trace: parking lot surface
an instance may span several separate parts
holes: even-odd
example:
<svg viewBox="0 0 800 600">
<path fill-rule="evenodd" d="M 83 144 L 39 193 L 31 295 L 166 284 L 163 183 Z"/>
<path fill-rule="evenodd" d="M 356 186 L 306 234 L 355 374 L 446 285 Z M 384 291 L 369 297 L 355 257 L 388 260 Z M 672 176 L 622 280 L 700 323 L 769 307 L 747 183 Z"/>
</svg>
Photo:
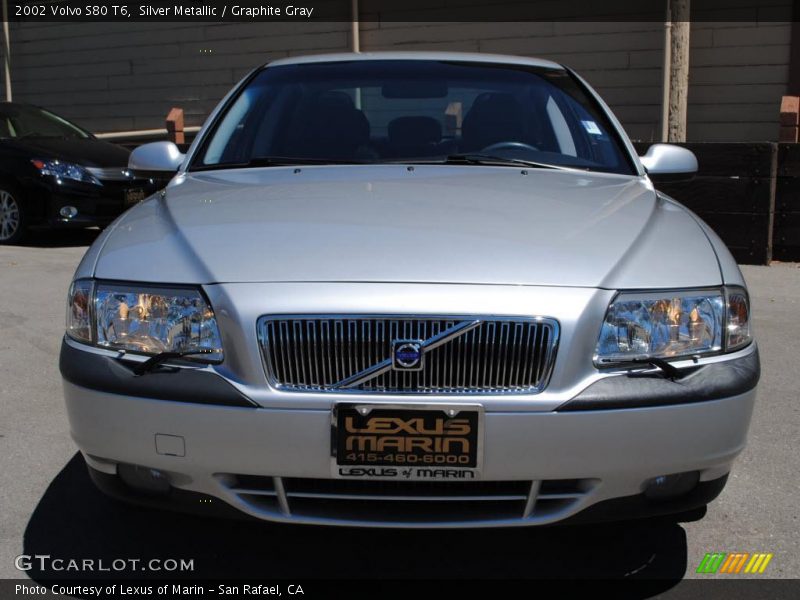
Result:
<svg viewBox="0 0 800 600">
<path fill-rule="evenodd" d="M 13 559 L 20 554 L 44 554 L 65 558 L 181 558 L 194 560 L 194 577 L 276 578 L 309 577 L 650 577 L 662 579 L 665 591 L 686 578 L 699 577 L 695 571 L 706 552 L 767 552 L 775 554 L 764 577 L 800 578 L 798 500 L 800 417 L 798 343 L 800 336 L 800 268 L 794 264 L 743 268 L 752 296 L 755 329 L 762 357 L 762 379 L 748 447 L 738 461 L 725 490 L 701 520 L 683 523 L 645 521 L 597 526 L 477 531 L 425 531 L 347 530 L 223 521 L 132 508 L 106 499 L 92 487 L 70 435 L 61 394 L 58 355 L 63 329 L 66 292 L 72 273 L 95 232 L 66 232 L 37 236 L 25 247 L 0 247 L 0 501 L 0 578 L 19 578 Z M 32 572 L 34 579 L 47 578 L 47 572 Z"/>
</svg>

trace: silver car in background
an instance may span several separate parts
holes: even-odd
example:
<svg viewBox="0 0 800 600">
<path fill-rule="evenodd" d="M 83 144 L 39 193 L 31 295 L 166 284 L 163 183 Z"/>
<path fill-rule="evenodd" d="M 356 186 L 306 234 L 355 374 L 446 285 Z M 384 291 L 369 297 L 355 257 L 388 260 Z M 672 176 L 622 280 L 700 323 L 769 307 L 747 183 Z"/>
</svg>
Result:
<svg viewBox="0 0 800 600">
<path fill-rule="evenodd" d="M 73 278 L 60 363 L 71 429 L 96 484 L 111 495 L 147 505 L 295 523 L 395 527 L 470 527 L 530 525 L 663 515 L 701 508 L 718 495 L 745 442 L 759 377 L 758 353 L 750 331 L 749 299 L 741 272 L 722 242 L 696 215 L 654 189 L 653 179 L 691 176 L 698 164 L 686 149 L 657 143 L 640 159 L 609 108 L 577 74 L 553 62 L 519 57 L 444 53 L 376 53 L 290 58 L 273 62 L 252 72 L 220 103 L 185 156 L 166 141 L 140 147 L 131 155 L 130 169 L 148 175 L 176 172 L 167 189 L 123 214 L 90 248 Z"/>
</svg>

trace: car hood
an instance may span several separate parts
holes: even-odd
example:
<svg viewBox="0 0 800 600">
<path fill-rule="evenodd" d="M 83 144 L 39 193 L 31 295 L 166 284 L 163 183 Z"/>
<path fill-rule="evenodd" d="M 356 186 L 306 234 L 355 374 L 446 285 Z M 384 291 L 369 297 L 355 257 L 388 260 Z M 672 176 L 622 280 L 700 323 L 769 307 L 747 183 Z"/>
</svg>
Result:
<svg viewBox="0 0 800 600">
<path fill-rule="evenodd" d="M 27 153 L 33 158 L 55 158 L 65 161 L 91 167 L 127 167 L 130 151 L 123 147 L 104 141 L 92 138 L 83 139 L 77 138 L 29 138 L 21 140 L 12 140 L 19 149 Z"/>
<path fill-rule="evenodd" d="M 168 186 L 165 197 L 155 197 L 125 214 L 95 254 L 95 275 L 100 278 L 171 283 L 270 282 L 422 282 L 603 287 L 614 288 L 711 286 L 722 283 L 716 255 L 694 216 L 674 202 L 658 197 L 647 179 L 582 171 L 473 166 L 440 166 L 351 165 L 221 170 L 180 175 Z"/>
</svg>

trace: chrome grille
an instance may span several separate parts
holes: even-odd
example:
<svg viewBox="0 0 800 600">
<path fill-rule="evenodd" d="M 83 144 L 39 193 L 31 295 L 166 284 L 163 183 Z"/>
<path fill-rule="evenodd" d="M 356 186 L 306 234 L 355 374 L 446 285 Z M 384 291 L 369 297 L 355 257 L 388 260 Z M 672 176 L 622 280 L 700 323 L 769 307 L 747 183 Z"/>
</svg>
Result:
<svg viewBox="0 0 800 600">
<path fill-rule="evenodd" d="M 95 167 L 87 167 L 86 169 L 98 179 L 102 181 L 127 181 L 133 179 L 133 174 L 124 167 L 113 167 L 109 168 Z"/>
<path fill-rule="evenodd" d="M 345 316 L 290 315 L 261 317 L 258 328 L 265 368 L 272 385 L 282 390 L 391 393 L 534 393 L 542 390 L 546 385 L 553 367 L 558 339 L 558 325 L 554 320 L 545 318 L 448 316 L 443 317 Z M 470 326 L 451 340 L 440 345 L 434 344 L 424 355 L 424 368 L 418 371 L 395 370 L 391 366 L 392 340 L 427 340 L 465 323 Z M 357 375 L 370 371 L 379 373 L 364 382 Z M 360 381 L 355 385 L 346 384 L 354 379 Z"/>
</svg>

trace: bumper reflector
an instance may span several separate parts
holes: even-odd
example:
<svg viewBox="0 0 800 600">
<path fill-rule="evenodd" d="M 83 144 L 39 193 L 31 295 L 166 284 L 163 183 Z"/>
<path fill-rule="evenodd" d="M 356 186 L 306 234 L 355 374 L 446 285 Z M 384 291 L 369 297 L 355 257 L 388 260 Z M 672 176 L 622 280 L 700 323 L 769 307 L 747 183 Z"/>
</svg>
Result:
<svg viewBox="0 0 800 600">
<path fill-rule="evenodd" d="M 118 476 L 129 486 L 138 491 L 149 494 L 167 494 L 171 488 L 171 485 L 168 476 L 160 470 L 150 468 L 136 465 L 124 464 L 118 465 Z"/>
<path fill-rule="evenodd" d="M 649 500 L 666 500 L 687 494 L 695 488 L 699 481 L 699 473 L 698 471 L 680 473 L 660 476 L 652 479 L 646 483 L 644 494 Z"/>
</svg>

